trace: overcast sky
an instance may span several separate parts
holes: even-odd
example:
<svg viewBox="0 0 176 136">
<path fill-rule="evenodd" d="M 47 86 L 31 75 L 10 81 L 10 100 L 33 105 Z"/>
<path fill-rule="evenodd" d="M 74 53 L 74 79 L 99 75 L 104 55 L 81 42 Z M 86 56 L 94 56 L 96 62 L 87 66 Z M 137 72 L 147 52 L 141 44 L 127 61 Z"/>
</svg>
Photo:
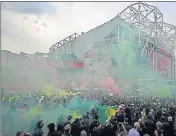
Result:
<svg viewBox="0 0 176 136">
<path fill-rule="evenodd" d="M 24 52 L 28 53 L 43 52 L 48 52 L 50 47 L 55 43 L 72 34 L 76 32 L 78 33 L 85 32 L 113 18 L 130 4 L 135 2 L 76 2 L 3 2 L 1 5 L 1 48 L 4 50 L 9 50 L 15 53 Z M 163 13 L 164 17 L 164 21 L 171 24 L 176 25 L 176 2 L 154 2 L 147 3 L 158 7 L 159 10 Z"/>
</svg>

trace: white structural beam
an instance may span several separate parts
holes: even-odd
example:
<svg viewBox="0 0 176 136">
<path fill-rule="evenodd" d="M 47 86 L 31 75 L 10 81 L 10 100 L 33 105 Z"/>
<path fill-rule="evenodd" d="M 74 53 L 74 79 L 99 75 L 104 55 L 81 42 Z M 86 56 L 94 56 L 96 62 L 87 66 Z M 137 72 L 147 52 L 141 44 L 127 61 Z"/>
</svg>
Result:
<svg viewBox="0 0 176 136">
<path fill-rule="evenodd" d="M 157 7 L 149 5 L 144 3 L 139 2 L 129 6 L 125 9 L 118 15 L 115 17 L 119 17 L 130 24 L 140 29 L 140 31 L 144 33 L 143 37 L 148 40 L 150 39 L 154 45 L 158 48 L 160 48 L 167 51 L 169 53 L 173 55 L 174 55 L 174 51 L 173 51 L 176 46 L 176 26 L 169 24 L 165 23 L 163 20 L 163 14 L 159 11 Z"/>
</svg>

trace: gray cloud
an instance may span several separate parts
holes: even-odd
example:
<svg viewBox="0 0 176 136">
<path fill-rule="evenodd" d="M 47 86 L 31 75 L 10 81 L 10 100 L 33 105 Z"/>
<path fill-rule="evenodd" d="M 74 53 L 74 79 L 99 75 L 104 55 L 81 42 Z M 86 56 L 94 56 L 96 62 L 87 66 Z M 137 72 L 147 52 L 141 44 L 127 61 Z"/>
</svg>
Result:
<svg viewBox="0 0 176 136">
<path fill-rule="evenodd" d="M 2 36 L 6 36 L 10 38 L 11 38 L 18 35 L 18 30 L 17 25 L 16 25 L 9 21 L 5 20 L 2 19 L 1 22 L 1 34 Z"/>
<path fill-rule="evenodd" d="M 56 9 L 54 6 L 53 6 L 48 2 L 3 2 L 1 7 L 3 11 L 4 10 L 10 10 L 16 12 L 28 14 L 36 14 L 49 13 L 47 14 L 55 13 Z"/>
</svg>

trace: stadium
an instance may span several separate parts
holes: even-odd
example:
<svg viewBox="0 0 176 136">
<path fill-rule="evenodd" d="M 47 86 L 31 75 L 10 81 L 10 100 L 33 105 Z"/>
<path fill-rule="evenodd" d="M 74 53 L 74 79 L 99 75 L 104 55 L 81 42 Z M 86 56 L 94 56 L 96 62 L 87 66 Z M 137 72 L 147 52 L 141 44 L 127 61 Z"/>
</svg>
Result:
<svg viewBox="0 0 176 136">
<path fill-rule="evenodd" d="M 55 44 L 49 49 L 49 57 L 57 62 L 57 66 L 65 64 L 65 66 L 72 68 L 86 69 L 88 63 L 93 63 L 91 59 L 95 61 L 95 57 L 99 54 L 95 51 L 97 47 L 99 50 L 113 44 L 117 44 L 123 40 L 129 40 L 124 33 L 130 33 L 131 35 L 127 37 L 134 37 L 132 42 L 133 42 L 141 46 L 137 46 L 140 51 L 138 55 L 144 63 L 147 63 L 148 67 L 146 70 L 150 72 L 152 76 L 148 77 L 141 77 L 138 79 L 147 80 L 156 80 L 175 81 L 175 69 L 174 50 L 176 46 L 176 26 L 164 22 L 164 17 L 157 7 L 152 6 L 144 3 L 139 2 L 129 6 L 125 9 L 119 14 L 115 17 L 109 21 L 87 32 L 80 35 L 76 33 L 71 35 Z M 101 55 L 106 56 L 106 52 Z M 73 59 L 71 64 L 70 61 L 71 59 Z M 65 58 L 65 62 L 63 61 Z"/>
<path fill-rule="evenodd" d="M 143 80 L 162 81 L 171 83 L 175 83 L 176 64 L 175 60 L 174 51 L 176 47 L 176 26 L 164 22 L 164 16 L 157 7 L 140 2 L 130 5 L 115 17 L 109 21 L 87 32 L 83 32 L 80 34 L 75 33 L 71 35 L 51 46 L 48 53 L 42 53 L 28 54 L 22 53 L 19 55 L 11 53 L 6 51 L 1 53 L 2 59 L 1 63 L 2 65 L 2 79 L 1 88 L 12 88 L 17 90 L 32 89 L 41 89 L 44 83 L 48 83 L 57 88 L 67 86 L 80 86 L 84 84 L 90 87 L 98 87 L 100 80 L 109 77 L 113 78 L 114 82 L 118 82 L 121 77 L 125 77 L 129 79 Z M 126 61 L 131 63 L 129 68 L 126 64 L 119 63 L 119 60 L 123 62 Z M 18 73 L 18 72 L 22 73 L 20 77 L 17 75 L 15 76 L 11 73 Z M 135 68 L 132 73 L 127 73 Z M 19 61 L 21 67 L 17 66 Z M 8 77 L 9 70 L 11 74 Z M 121 59 L 117 57 L 122 56 Z M 132 56 L 135 59 L 131 59 Z M 20 87 L 22 83 L 24 85 Z M 18 79 L 17 81 L 14 77 Z M 27 73 L 31 74 L 26 75 Z"/>
</svg>

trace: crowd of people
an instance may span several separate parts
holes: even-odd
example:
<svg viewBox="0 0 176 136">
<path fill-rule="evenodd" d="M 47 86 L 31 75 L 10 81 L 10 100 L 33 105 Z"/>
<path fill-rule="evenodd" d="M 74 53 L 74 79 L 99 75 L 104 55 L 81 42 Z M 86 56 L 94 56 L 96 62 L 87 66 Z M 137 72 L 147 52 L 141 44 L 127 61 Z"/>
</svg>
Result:
<svg viewBox="0 0 176 136">
<path fill-rule="evenodd" d="M 87 110 L 83 116 L 79 118 L 73 118 L 71 114 L 66 118 L 65 115 L 59 116 L 55 122 L 47 123 L 39 116 L 36 116 L 36 118 L 30 121 L 29 128 L 30 128 L 28 132 L 24 132 L 24 129 L 16 133 L 17 136 L 176 136 L 176 97 L 174 96 L 170 98 L 165 98 L 153 97 L 142 94 L 137 92 L 136 94 L 123 95 L 119 96 L 114 96 L 106 95 L 102 96 L 97 93 L 97 97 L 99 97 L 99 101 L 101 101 L 101 104 L 106 105 L 117 106 L 115 114 L 110 119 L 106 119 L 105 123 L 100 123 L 100 119 L 98 111 L 96 107 Z M 34 104 L 38 101 L 44 104 L 51 100 L 46 97 L 42 96 L 38 99 L 39 95 L 35 95 L 36 98 Z M 31 99 L 31 95 L 20 96 L 23 98 L 20 103 L 27 103 L 27 99 Z M 72 98 L 68 97 L 70 99 L 63 99 L 63 104 L 65 105 Z M 7 134 L 5 132 L 3 136 L 12 136 Z M 80 97 L 83 96 L 80 92 Z M 56 112 L 52 114 L 57 114 Z M 57 101 L 57 103 L 61 101 Z"/>
<path fill-rule="evenodd" d="M 42 129 L 44 125 L 44 121 L 40 120 L 36 123 L 36 127 L 30 132 L 32 136 L 45 136 L 43 135 L 52 136 L 176 136 L 176 110 L 175 101 L 170 100 L 170 103 L 166 103 L 166 100 L 164 99 L 155 98 L 148 102 L 142 101 L 131 103 L 133 102 L 122 102 L 118 108 L 116 114 L 112 116 L 110 120 L 106 120 L 104 124 L 99 123 L 99 117 L 96 109 L 92 109 L 80 118 L 73 119 L 71 115 L 70 115 L 65 119 L 61 117 L 55 122 L 47 124 L 48 132 L 44 132 Z M 17 136 L 24 136 L 25 134 L 24 132 L 18 133 Z M 29 133 L 25 135 L 30 135 Z"/>
<path fill-rule="evenodd" d="M 67 120 L 65 122 L 62 120 L 58 120 L 55 125 L 55 123 L 51 123 L 47 125 L 48 131 L 47 136 L 175 136 L 176 134 L 176 120 L 174 116 L 172 115 L 175 115 L 173 109 L 171 109 L 168 111 L 162 112 L 162 109 L 155 111 L 152 108 L 151 110 L 143 108 L 143 110 L 141 110 L 141 115 L 139 111 L 136 111 L 133 113 L 130 112 L 130 108 L 125 108 L 125 110 L 123 109 L 124 104 L 119 110 L 120 110 L 116 115 L 109 120 L 106 120 L 105 124 L 100 124 L 98 120 L 98 115 L 95 114 L 94 119 L 90 122 L 89 112 L 81 118 L 76 118 L 73 122 L 72 120 L 72 116 L 68 116 Z M 36 126 L 31 135 L 35 136 L 44 136 L 44 132 L 42 129 L 43 125 L 44 127 L 44 122 L 41 120 L 36 123 Z M 17 136 L 25 136 L 24 132 L 19 132 L 18 131 Z M 134 114 L 134 118 L 132 118 L 132 114 Z M 26 134 L 27 135 L 31 136 L 29 135 L 31 134 Z"/>
</svg>

